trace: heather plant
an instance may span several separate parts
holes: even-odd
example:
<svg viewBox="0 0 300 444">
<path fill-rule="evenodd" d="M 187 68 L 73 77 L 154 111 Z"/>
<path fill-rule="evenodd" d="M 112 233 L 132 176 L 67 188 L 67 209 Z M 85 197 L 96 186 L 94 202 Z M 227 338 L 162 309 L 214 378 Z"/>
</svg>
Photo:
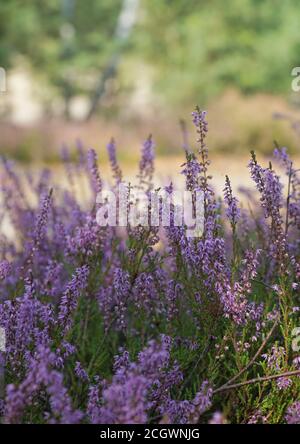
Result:
<svg viewBox="0 0 300 444">
<path fill-rule="evenodd" d="M 199 236 L 187 237 L 185 227 L 174 224 L 176 205 L 171 205 L 170 225 L 166 227 L 148 226 L 126 227 L 100 226 L 96 219 L 97 209 L 104 204 L 95 199 L 104 186 L 95 150 L 86 150 L 81 142 L 77 144 L 76 155 L 65 147 L 62 152 L 68 186 L 57 185 L 50 171 L 44 170 L 38 174 L 21 176 L 8 159 L 2 159 L 1 182 L 1 223 L 9 219 L 15 236 L 11 237 L 2 229 L 0 267 L 1 292 L 0 303 L 0 325 L 6 336 L 5 351 L 1 351 L 1 370 L 4 374 L 5 386 L 1 401 L 2 420 L 7 423 L 92 423 L 96 424 L 159 423 L 195 424 L 200 423 L 300 423 L 300 352 L 293 345 L 293 330 L 299 326 L 300 250 L 299 246 L 300 212 L 300 174 L 284 148 L 276 146 L 274 162 L 287 175 L 286 189 L 273 165 L 261 166 L 252 151 L 248 169 L 254 182 L 253 190 L 247 191 L 248 205 L 242 205 L 234 194 L 228 175 L 224 182 L 224 196 L 217 196 L 209 172 L 209 155 L 206 139 L 208 128 L 206 113 L 197 108 L 192 117 L 198 134 L 196 151 L 185 143 L 185 162 L 180 170 L 194 199 L 200 190 L 203 194 L 204 226 Z M 135 188 L 147 193 L 157 188 L 154 182 L 154 143 L 151 135 L 143 144 L 136 183 L 129 184 L 128 213 L 133 202 Z M 112 172 L 111 190 L 121 183 L 123 175 L 118 162 L 116 142 L 112 139 L 107 146 Z M 84 200 L 79 196 L 77 184 L 89 184 Z M 173 184 L 165 184 L 166 194 L 173 194 Z"/>
</svg>

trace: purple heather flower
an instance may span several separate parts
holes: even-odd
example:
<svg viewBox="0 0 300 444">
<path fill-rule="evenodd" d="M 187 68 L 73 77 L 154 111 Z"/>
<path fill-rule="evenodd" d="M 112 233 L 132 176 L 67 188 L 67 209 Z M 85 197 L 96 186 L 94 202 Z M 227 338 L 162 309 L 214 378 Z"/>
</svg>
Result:
<svg viewBox="0 0 300 444">
<path fill-rule="evenodd" d="M 287 412 L 285 417 L 288 424 L 300 424 L 300 401 L 297 401 L 293 403 L 288 407 Z"/>
<path fill-rule="evenodd" d="M 5 279 L 10 273 L 12 268 L 10 262 L 6 261 L 8 260 L 4 260 L 0 262 L 0 281 Z"/>
<path fill-rule="evenodd" d="M 223 191 L 224 191 L 224 200 L 227 205 L 226 214 L 230 222 L 234 227 L 240 218 L 241 214 L 240 210 L 238 206 L 238 202 L 237 198 L 233 196 L 232 191 L 231 185 L 228 176 L 226 176 L 225 187 Z"/>
<path fill-rule="evenodd" d="M 286 249 L 286 240 L 283 228 L 283 220 L 281 212 L 283 203 L 282 194 L 282 185 L 279 178 L 272 169 L 271 167 L 263 169 L 257 162 L 254 152 L 252 152 L 252 158 L 249 164 L 252 179 L 253 179 L 261 196 L 260 199 L 261 205 L 263 209 L 265 218 L 269 218 L 271 222 L 270 225 L 270 244 L 269 248 L 270 258 L 281 271 L 285 271 L 286 267 L 285 265 L 287 252 Z"/>
<path fill-rule="evenodd" d="M 101 422 L 101 408 L 99 390 L 99 384 L 95 384 L 97 385 L 92 385 L 89 387 L 88 400 L 87 409 L 87 413 L 90 423 L 95 424 L 100 424 Z"/>
<path fill-rule="evenodd" d="M 286 174 L 290 183 L 290 190 L 288 210 L 289 216 L 289 225 L 295 225 L 299 230 L 300 226 L 300 206 L 299 202 L 300 194 L 300 180 L 299 169 L 295 169 L 292 161 L 287 153 L 287 149 L 284 147 L 280 148 L 276 148 L 274 151 L 274 155 L 277 160 L 284 166 Z"/>
<path fill-rule="evenodd" d="M 262 355 L 263 359 L 266 361 L 269 368 L 278 372 L 280 372 L 284 358 L 286 354 L 286 352 L 284 348 L 275 344 L 277 345 L 273 346 L 270 353 L 266 353 Z"/>
<path fill-rule="evenodd" d="M 148 381 L 146 377 L 141 375 L 129 374 L 122 383 L 112 383 L 108 388 L 103 391 L 104 406 L 101 410 L 102 418 L 102 422 L 110 424 L 143 424 L 147 422 L 147 415 L 148 403 L 146 398 L 147 394 Z"/>
<path fill-rule="evenodd" d="M 212 391 L 207 381 L 204 381 L 201 386 L 200 390 L 197 393 L 192 401 L 185 400 L 183 401 L 176 401 L 169 399 L 166 403 L 161 409 L 161 412 L 165 419 L 165 422 L 172 424 L 195 424 L 199 423 L 199 419 L 204 412 L 209 409 L 211 405 Z"/>
<path fill-rule="evenodd" d="M 97 252 L 101 246 L 103 237 L 101 227 L 97 223 L 95 217 L 87 216 L 82 226 L 75 227 L 75 231 L 70 233 L 71 234 L 66 234 L 66 250 L 68 255 L 77 256 L 82 255 L 87 257 L 91 256 Z"/>
<path fill-rule="evenodd" d="M 267 422 L 266 416 L 263 416 L 260 410 L 258 410 L 253 413 L 248 422 L 248 424 L 256 424 L 261 423 L 263 424 Z"/>
<path fill-rule="evenodd" d="M 201 172 L 202 171 L 201 166 L 193 153 L 189 154 L 187 154 L 187 161 L 183 165 L 184 168 L 181 173 L 185 176 L 186 180 L 186 189 L 189 191 L 196 191 L 200 189 L 200 185 L 199 184 L 200 180 L 199 176 Z"/>
<path fill-rule="evenodd" d="M 64 333 L 71 328 L 72 322 L 72 318 L 74 311 L 77 307 L 78 299 L 82 291 L 86 288 L 89 272 L 89 266 L 85 265 L 81 267 L 76 269 L 72 279 L 68 284 L 63 294 L 59 307 L 58 319 Z"/>
<path fill-rule="evenodd" d="M 104 316 L 104 321 L 106 328 L 110 325 L 113 319 L 115 319 L 118 329 L 123 330 L 126 328 L 127 324 L 126 316 L 128 304 L 128 298 L 130 295 L 130 290 L 131 286 L 129 273 L 118 267 L 112 270 L 112 276 L 109 276 L 111 282 L 106 288 L 103 284 L 98 293 L 98 299 L 99 307 Z"/>
<path fill-rule="evenodd" d="M 88 375 L 84 369 L 79 361 L 78 360 L 75 364 L 75 373 L 79 379 L 81 379 L 83 381 L 88 381 L 89 379 Z"/>
<path fill-rule="evenodd" d="M 203 171 L 203 184 L 205 189 L 207 186 L 207 179 L 206 175 L 208 167 L 210 163 L 208 156 L 208 150 L 205 141 L 208 131 L 208 124 L 206 119 L 207 111 L 202 111 L 197 107 L 195 111 L 192 113 L 193 121 L 197 131 L 198 135 L 199 150 L 201 170 Z"/>
<path fill-rule="evenodd" d="M 5 422 L 10 423 L 18 423 L 22 418 L 25 413 L 26 407 L 31 405 L 33 398 L 44 386 L 49 396 L 51 411 L 48 422 L 55 423 L 71 424 L 80 422 L 83 415 L 80 411 L 73 410 L 69 396 L 63 384 L 63 375 L 55 370 L 52 370 L 51 367 L 56 359 L 54 355 L 47 347 L 39 346 L 35 356 L 32 358 L 27 375 L 21 384 L 17 387 L 12 384 L 7 387 L 7 394 L 5 404 Z"/>
<path fill-rule="evenodd" d="M 7 361 L 16 375 L 21 375 L 24 365 L 27 366 L 31 358 L 32 354 L 31 350 L 42 344 L 45 345 L 50 342 L 49 331 L 54 324 L 53 310 L 50 304 L 43 303 L 36 298 L 35 286 L 31 278 L 25 278 L 25 292 L 21 297 L 17 297 L 13 303 L 9 300 L 0 305 L 0 325 L 5 329 L 6 335 L 6 341 Z"/>
<path fill-rule="evenodd" d="M 87 153 L 87 164 L 91 179 L 92 187 L 96 195 L 102 191 L 102 182 L 98 168 L 97 161 L 97 155 L 94 149 L 89 149 Z"/>
<path fill-rule="evenodd" d="M 60 347 L 56 349 L 55 358 L 55 367 L 59 369 L 63 368 L 66 360 L 69 356 L 74 355 L 76 352 L 76 347 L 68 342 L 66 341 L 62 341 Z"/>
<path fill-rule="evenodd" d="M 296 368 L 299 369 L 300 369 L 300 356 L 297 356 L 297 357 L 293 359 L 293 363 Z"/>
<path fill-rule="evenodd" d="M 173 280 L 172 280 L 168 282 L 166 293 L 167 311 L 167 319 L 169 322 L 174 319 L 175 319 L 179 312 L 177 305 L 178 302 L 180 298 L 180 295 L 183 291 L 183 286 L 179 283 Z"/>
<path fill-rule="evenodd" d="M 282 377 L 284 378 L 279 378 L 277 382 L 277 385 L 280 390 L 285 390 L 291 386 L 292 384 L 292 380 L 289 378 Z"/>
<path fill-rule="evenodd" d="M 122 172 L 117 161 L 116 152 L 116 145 L 114 140 L 113 137 L 109 143 L 108 142 L 107 149 L 110 163 L 113 174 L 114 179 L 116 180 L 116 184 L 119 184 L 122 180 Z"/>
<path fill-rule="evenodd" d="M 151 182 L 154 171 L 154 156 L 155 158 L 154 148 L 155 146 L 151 135 L 149 135 L 148 139 L 143 143 L 141 155 L 141 159 L 139 165 L 139 177 L 141 186 L 145 185 L 147 189 L 151 188 Z"/>
<path fill-rule="evenodd" d="M 225 316 L 233 319 L 236 324 L 240 325 L 244 325 L 246 322 L 251 320 L 257 323 L 261 318 L 263 309 L 263 305 L 258 305 L 248 301 L 248 296 L 252 288 L 252 280 L 256 275 L 257 273 L 259 250 L 255 252 L 247 251 L 245 254 L 245 259 L 242 261 L 243 267 L 242 273 L 239 280 L 232 283 L 228 276 L 225 276 L 223 282 L 220 279 L 216 281 L 215 287 L 220 297 L 220 299 L 224 309 Z"/>
<path fill-rule="evenodd" d="M 40 211 L 37 218 L 35 226 L 35 241 L 38 246 L 41 242 L 45 234 L 45 231 L 48 218 L 48 215 L 51 203 L 52 195 L 52 188 L 49 193 L 42 199 L 41 204 Z"/>
<path fill-rule="evenodd" d="M 215 409 L 223 406 L 222 396 L 213 396 L 212 386 L 221 383 L 220 376 L 207 365 L 217 356 L 216 370 L 226 357 L 249 363 L 276 318 L 280 322 L 271 339 L 274 347 L 256 359 L 260 376 L 277 374 L 299 368 L 299 356 L 283 347 L 280 310 L 287 314 L 287 321 L 295 322 L 299 309 L 300 264 L 299 258 L 300 196 L 299 173 L 284 149 L 278 149 L 277 154 L 289 179 L 290 189 L 287 205 L 280 179 L 271 166 L 263 169 L 253 156 L 249 168 L 259 193 L 260 207 L 253 192 L 246 193 L 253 210 L 240 209 L 227 178 L 225 185 L 223 202 L 217 198 L 210 184 L 206 113 L 198 109 L 192 114 L 198 137 L 198 156 L 189 151 L 183 168 L 187 189 L 204 193 L 204 230 L 200 237 L 188 238 L 184 226 L 175 226 L 175 214 L 181 208 L 177 203 L 171 205 L 171 225 L 162 229 L 138 227 L 126 230 L 97 226 L 95 196 L 102 188 L 95 150 L 86 153 L 82 144 L 78 145 L 77 162 L 72 166 L 69 153 L 64 156 L 70 184 L 55 186 L 55 201 L 50 193 L 52 176 L 47 170 L 34 174 L 14 170 L 10 161 L 4 161 L 1 185 L 0 221 L 4 229 L 0 237 L 1 252 L 0 265 L 0 327 L 5 330 L 6 352 L 0 354 L 2 368 L 7 382 L 5 399 L 0 399 L 0 411 L 7 423 L 78 423 L 82 421 L 97 424 L 142 423 L 222 423 L 226 419 Z M 154 188 L 154 144 L 150 137 L 143 145 L 137 185 L 129 190 L 141 189 L 148 192 Z M 281 377 L 271 385 L 289 395 L 285 417 L 287 423 L 299 423 L 299 409 L 296 386 L 299 378 Z M 258 402 L 256 385 L 249 385 L 249 393 L 253 403 L 246 406 L 243 422 L 274 422 L 273 410 L 262 412 L 255 410 Z M 223 206 L 232 225 L 237 225 L 237 248 L 234 262 L 227 247 L 229 236 L 228 223 L 223 223 Z M 113 139 L 107 147 L 115 182 L 120 182 L 122 177 L 116 156 L 116 147 Z M 78 189 L 82 179 L 89 188 L 83 199 Z M 11 221 L 13 236 L 5 233 L 6 217 Z M 228 421 L 236 421 L 234 409 L 229 409 Z M 169 194 L 173 193 L 173 184 L 165 188 Z M 237 408 L 240 397 L 236 390 Z"/>
<path fill-rule="evenodd" d="M 209 422 L 209 424 L 226 424 L 226 420 L 223 414 L 222 413 L 217 411 L 218 412 L 215 412 Z"/>
<path fill-rule="evenodd" d="M 165 403 L 169 404 L 170 389 L 181 381 L 182 375 L 180 371 L 176 365 L 170 366 L 170 357 L 171 339 L 166 336 L 162 336 L 160 343 L 151 340 L 148 345 L 138 356 L 137 362 L 130 362 L 127 351 L 123 351 L 120 357 L 116 358 L 114 367 L 115 371 L 111 384 L 104 389 L 102 396 L 102 406 L 99 401 L 99 392 L 95 389 L 91 387 L 89 407 L 94 422 L 96 417 L 99 423 L 145 423 L 148 419 L 148 414 L 151 409 L 159 409 L 162 414 L 161 405 Z M 196 398 L 191 411 L 196 412 L 202 408 L 202 400 Z"/>
</svg>

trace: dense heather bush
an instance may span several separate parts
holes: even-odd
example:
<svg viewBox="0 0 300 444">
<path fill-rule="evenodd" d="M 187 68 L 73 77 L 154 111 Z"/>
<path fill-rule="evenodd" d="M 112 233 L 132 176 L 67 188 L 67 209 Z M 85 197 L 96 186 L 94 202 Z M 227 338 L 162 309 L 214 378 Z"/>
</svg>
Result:
<svg viewBox="0 0 300 444">
<path fill-rule="evenodd" d="M 206 136 L 208 128 L 205 113 L 197 109 L 192 115 L 198 134 L 198 155 L 186 149 L 186 161 L 183 167 L 187 190 L 203 190 L 205 217 L 202 237 L 187 238 L 183 227 L 172 226 L 165 228 L 128 227 L 125 233 L 113 227 L 99 227 L 96 222 L 96 195 L 103 187 L 95 152 L 78 145 L 77 162 L 72 162 L 66 149 L 63 156 L 69 183 L 67 189 L 53 187 L 50 171 L 44 170 L 37 176 L 20 178 L 9 161 L 3 160 L 1 200 L 1 220 L 9 215 L 16 237 L 11 241 L 2 232 L 0 273 L 1 285 L 0 325 L 6 331 L 6 352 L 1 355 L 5 377 L 5 392 L 1 401 L 4 419 L 7 423 L 148 423 L 257 423 L 300 423 L 300 357 L 292 343 L 294 327 L 300 327 L 299 312 L 300 258 L 299 234 L 300 224 L 300 175 L 284 148 L 276 147 L 275 158 L 284 168 L 288 178 L 288 196 L 272 165 L 263 169 L 252 152 L 249 168 L 257 191 L 248 195 L 251 204 L 242 208 L 232 191 L 230 180 L 226 177 L 223 201 L 216 198 L 211 182 Z M 148 191 L 153 188 L 154 144 L 150 136 L 143 146 L 136 187 Z M 115 141 L 107 145 L 115 187 L 123 178 L 117 161 Z M 76 180 L 88 178 L 91 192 L 83 206 L 76 194 Z M 172 185 L 165 188 L 172 193 Z"/>
</svg>

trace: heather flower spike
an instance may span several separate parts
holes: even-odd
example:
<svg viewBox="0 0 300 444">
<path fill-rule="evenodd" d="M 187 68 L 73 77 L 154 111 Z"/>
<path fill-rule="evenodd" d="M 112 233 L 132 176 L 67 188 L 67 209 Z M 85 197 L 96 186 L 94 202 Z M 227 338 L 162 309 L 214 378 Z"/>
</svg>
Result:
<svg viewBox="0 0 300 444">
<path fill-rule="evenodd" d="M 201 195 L 203 208 L 203 230 L 189 238 L 184 222 L 176 223 L 183 205 L 175 199 L 177 179 L 160 185 L 155 183 L 155 153 L 152 135 L 143 142 L 137 177 L 126 188 L 125 214 L 127 218 L 136 199 L 135 191 L 143 191 L 147 197 L 161 188 L 169 199 L 169 225 L 114 226 L 97 224 L 96 212 L 105 205 L 95 199 L 101 191 L 114 192 L 125 178 L 118 163 L 115 140 L 111 139 L 107 146 L 112 175 L 107 189 L 99 170 L 96 151 L 77 141 L 75 149 L 64 147 L 63 160 L 68 180 L 58 186 L 50 168 L 33 174 L 18 172 L 9 160 L 2 159 L 0 213 L 1 232 L 0 245 L 0 410 L 4 423 L 105 424 L 111 428 L 117 424 L 195 424 L 187 432 L 198 429 L 198 424 L 253 423 L 300 423 L 299 291 L 300 287 L 300 186 L 299 171 L 286 150 L 277 145 L 274 153 L 276 161 L 262 166 L 252 151 L 249 168 L 254 184 L 239 201 L 230 181 L 230 164 L 223 191 L 214 185 L 209 169 L 207 113 L 197 107 L 191 116 L 197 132 L 195 153 L 187 136 L 187 128 L 182 124 L 185 158 L 182 170 L 185 191 L 190 193 L 194 211 L 196 197 Z M 282 180 L 277 172 L 277 162 L 283 168 L 286 180 Z M 7 219 L 12 233 L 6 236 Z M 159 215 L 165 215 L 166 209 L 160 206 Z"/>
</svg>

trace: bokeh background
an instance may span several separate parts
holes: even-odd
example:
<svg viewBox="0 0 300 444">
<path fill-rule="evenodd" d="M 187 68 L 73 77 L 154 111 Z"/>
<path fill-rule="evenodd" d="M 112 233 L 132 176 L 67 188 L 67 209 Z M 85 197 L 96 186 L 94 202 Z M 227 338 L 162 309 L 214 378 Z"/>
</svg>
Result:
<svg viewBox="0 0 300 444">
<path fill-rule="evenodd" d="M 161 169 L 171 170 L 182 154 L 180 119 L 184 119 L 193 139 L 194 135 L 189 116 L 196 104 L 208 110 L 210 150 L 215 161 L 216 175 L 235 174 L 239 183 L 244 181 L 240 166 L 245 166 L 249 151 L 253 148 L 263 156 L 272 152 L 274 139 L 288 147 L 297 156 L 299 144 L 298 138 L 300 94 L 291 90 L 291 68 L 300 65 L 300 20 L 299 0 L 20 0 L 2 0 L 0 4 L 0 64 L 7 72 L 7 91 L 0 96 L 0 109 L 1 153 L 13 157 L 22 164 L 56 163 L 62 142 L 72 147 L 78 138 L 98 150 L 101 161 L 106 162 L 104 148 L 112 135 L 117 140 L 121 162 L 129 167 L 135 164 L 141 142 L 151 132 L 155 138 Z"/>
</svg>

